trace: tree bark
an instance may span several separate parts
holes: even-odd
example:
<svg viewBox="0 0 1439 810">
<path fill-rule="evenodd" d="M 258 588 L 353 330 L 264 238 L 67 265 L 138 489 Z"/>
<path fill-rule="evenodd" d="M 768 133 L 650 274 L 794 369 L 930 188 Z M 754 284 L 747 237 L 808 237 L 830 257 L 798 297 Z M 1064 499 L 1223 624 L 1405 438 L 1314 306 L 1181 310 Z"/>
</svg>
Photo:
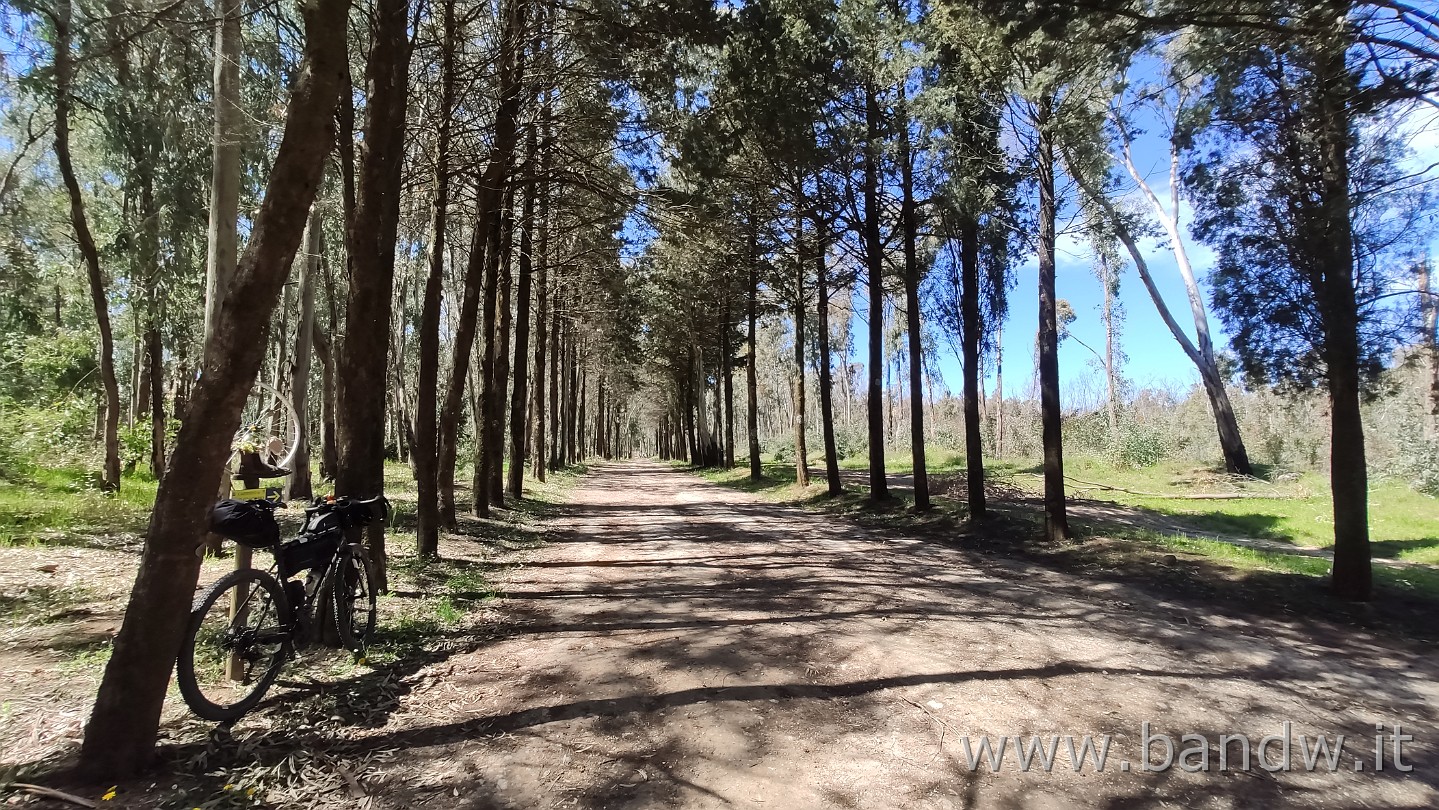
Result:
<svg viewBox="0 0 1439 810">
<path fill-rule="evenodd" d="M 408 95 L 408 77 L 411 49 L 407 0 L 375 0 L 372 48 L 366 65 L 367 102 L 353 218 L 349 228 L 351 278 L 346 306 L 344 341 L 338 351 L 336 380 L 338 469 L 335 481 L 337 494 L 363 498 L 382 494 L 384 488 L 385 424 L 392 297 Z M 388 591 L 383 526 L 377 522 L 367 528 L 366 536 L 373 577 L 378 592 Z"/>
<path fill-rule="evenodd" d="M 82 191 L 74 171 L 70 150 L 70 123 L 72 71 L 71 0 L 59 0 L 52 21 L 54 25 L 55 143 L 56 158 L 69 198 L 69 216 L 86 267 L 90 295 L 100 338 L 99 357 L 105 408 L 103 439 L 105 458 L 101 476 L 101 489 L 107 492 L 119 491 L 121 476 L 118 431 L 121 407 L 119 389 L 114 363 L 114 346 L 105 281 L 96 244 L 89 228 Z"/>
<path fill-rule="evenodd" d="M 529 352 L 530 304 L 534 258 L 534 238 L 538 185 L 535 174 L 538 160 L 538 139 L 535 125 L 530 125 L 527 150 L 530 170 L 526 179 L 525 196 L 520 228 L 519 273 L 515 319 L 513 388 L 511 400 L 510 425 L 510 462 L 508 472 L 509 495 L 518 500 L 523 496 L 523 479 L 526 467 L 526 434 L 525 415 L 529 397 L 529 378 L 527 364 Z"/>
<path fill-rule="evenodd" d="M 1067 519 L 1064 483 L 1058 348 L 1057 299 L 1055 290 L 1056 270 L 1056 208 L 1054 168 L 1053 99 L 1046 97 L 1039 102 L 1036 126 L 1039 132 L 1038 177 L 1040 204 L 1038 270 L 1039 280 L 1039 369 L 1043 455 L 1044 496 L 1046 537 L 1051 542 L 1065 542 L 1071 537 Z"/>
<path fill-rule="evenodd" d="M 412 455 L 416 480 L 416 510 L 417 554 L 424 559 L 437 559 L 440 527 L 437 432 L 440 329 L 450 183 L 450 156 L 454 106 L 456 98 L 454 70 L 457 35 L 455 15 L 455 0 L 442 0 L 443 42 L 441 52 L 441 107 L 437 130 L 435 192 L 429 262 L 422 299 L 419 329 L 417 397 Z"/>
<path fill-rule="evenodd" d="M 970 521 L 985 519 L 987 512 L 984 464 L 979 402 L 982 393 L 980 363 L 983 327 L 980 311 L 979 223 L 972 215 L 966 214 L 961 226 L 961 300 L 963 375 L 967 497 Z M 996 448 L 1001 443 L 997 427 Z M 1002 425 L 1002 415 L 995 420 Z"/>
<path fill-rule="evenodd" d="M 214 123 L 210 212 L 207 240 L 206 296 L 204 318 L 205 351 L 207 352 L 217 317 L 236 267 L 237 255 L 241 149 L 244 118 L 240 103 L 240 62 L 242 58 L 241 17 L 243 13 L 243 0 L 215 0 L 216 20 L 213 111 Z"/>
<path fill-rule="evenodd" d="M 880 501 L 889 499 L 885 462 L 884 402 L 883 381 L 884 370 L 883 331 L 884 314 L 883 287 L 883 260 L 879 204 L 880 114 L 877 93 L 873 85 L 869 83 L 865 88 L 866 135 L 863 164 L 863 191 L 865 260 L 868 279 L 868 375 L 867 410 L 870 501 Z"/>
<path fill-rule="evenodd" d="M 262 204 L 254 222 L 249 242 L 217 321 L 211 355 L 197 385 L 153 509 L 135 585 L 100 686 L 77 764 L 82 777 L 107 784 L 138 773 L 151 763 L 167 684 L 186 624 L 200 565 L 195 546 L 206 530 L 208 511 L 248 392 L 254 382 L 265 354 L 264 332 L 300 241 L 302 225 L 317 190 L 326 155 L 333 141 L 333 115 L 342 80 L 346 49 L 345 27 L 347 0 L 313 0 L 302 6 L 305 29 L 305 55 L 289 100 L 285 127 Z"/>
<path fill-rule="evenodd" d="M 157 478 L 163 477 L 166 460 L 166 416 L 164 408 L 164 370 L 162 338 L 157 319 L 152 321 L 151 325 L 147 328 L 145 338 L 147 363 L 150 377 L 149 405 L 151 426 L 151 468 Z"/>
<path fill-rule="evenodd" d="M 750 479 L 758 481 L 763 477 L 759 436 L 757 358 L 757 324 L 758 266 L 759 262 L 757 225 L 752 211 L 747 222 L 749 243 L 748 260 L 747 309 L 748 333 L 748 355 L 746 365 L 747 397 L 747 420 Z"/>
<path fill-rule="evenodd" d="M 491 506 L 504 506 L 504 479 L 506 411 L 511 373 L 511 343 L 514 319 L 511 304 L 513 288 L 513 243 L 515 220 L 513 215 L 515 190 L 513 185 L 507 193 L 502 220 L 501 261 L 499 278 L 500 286 L 498 302 L 499 316 L 497 350 L 495 360 L 490 421 L 486 443 L 486 468 Z"/>
<path fill-rule="evenodd" d="M 1323 349 L 1330 401 L 1331 435 L 1330 479 L 1333 498 L 1334 534 L 1334 557 L 1331 582 L 1334 593 L 1342 599 L 1366 601 L 1372 596 L 1372 565 L 1368 522 L 1366 453 L 1361 411 L 1360 336 L 1360 307 L 1356 293 L 1354 248 L 1348 153 L 1351 137 L 1349 94 L 1353 91 L 1351 74 L 1346 63 L 1347 38 L 1336 31 L 1315 47 L 1317 102 L 1315 134 L 1321 187 L 1323 250 L 1316 251 L 1319 306 L 1324 329 Z"/>
<path fill-rule="evenodd" d="M 1422 321 L 1422 328 L 1420 345 L 1428 367 L 1428 418 L 1425 422 L 1425 436 L 1431 440 L 1439 435 L 1439 330 L 1439 307 L 1435 301 L 1428 255 L 1419 263 L 1419 287 Z"/>
<path fill-rule="evenodd" d="M 312 349 L 314 342 L 314 286 L 320 263 L 322 222 L 318 206 L 312 206 L 303 239 L 303 253 L 300 265 L 299 290 L 299 313 L 290 390 L 292 403 L 297 419 L 294 458 L 285 491 L 285 499 L 291 501 L 308 501 L 313 497 L 311 468 L 310 424 L 308 395 L 311 372 Z"/>
<path fill-rule="evenodd" d="M 923 381 L 922 325 L 919 303 L 919 290 L 921 275 L 917 254 L 918 226 L 918 211 L 914 197 L 913 160 L 907 112 L 900 112 L 900 133 L 902 209 L 901 213 L 905 270 L 906 326 L 909 363 L 911 453 L 914 488 L 914 507 L 917 512 L 930 509 L 930 496 L 928 487 L 923 406 Z M 900 106 L 903 111 L 905 104 L 904 88 L 900 87 Z"/>
<path fill-rule="evenodd" d="M 823 199 L 821 195 L 821 205 L 812 216 L 816 235 L 815 262 L 817 301 L 817 327 L 819 346 L 819 392 L 827 492 L 828 496 L 838 496 L 844 491 L 839 473 L 832 398 L 832 378 L 829 318 L 830 298 L 827 258 L 828 242 L 828 233 L 822 209 Z M 817 177 L 817 187 L 821 180 Z"/>
<path fill-rule="evenodd" d="M 804 358 L 806 297 L 805 290 L 805 255 L 803 237 L 803 217 L 797 214 L 795 221 L 795 296 L 793 316 L 794 320 L 794 366 L 792 382 L 795 404 L 794 429 L 796 484 L 802 488 L 809 486 L 807 445 L 805 365 Z"/>
<path fill-rule="evenodd" d="M 540 183 L 538 225 L 539 260 L 536 272 L 536 286 L 537 294 L 535 324 L 536 340 L 534 355 L 534 388 L 533 475 L 540 482 L 545 482 L 548 465 L 546 376 L 550 337 L 549 328 L 549 285 L 548 250 L 549 230 L 548 179 Z M 541 175 L 547 178 L 549 166 L 548 125 L 548 105 L 546 103 L 544 116 L 546 133 Z"/>
</svg>

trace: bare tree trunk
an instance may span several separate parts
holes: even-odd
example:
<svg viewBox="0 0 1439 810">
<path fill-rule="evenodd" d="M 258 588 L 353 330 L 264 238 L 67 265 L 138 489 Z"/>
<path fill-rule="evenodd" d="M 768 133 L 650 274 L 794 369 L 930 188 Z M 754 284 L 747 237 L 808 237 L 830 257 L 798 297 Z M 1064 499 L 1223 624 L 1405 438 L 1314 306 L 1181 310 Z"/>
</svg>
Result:
<svg viewBox="0 0 1439 810">
<path fill-rule="evenodd" d="M 492 382 L 494 386 L 490 408 L 490 420 L 486 442 L 486 472 L 489 483 L 490 504 L 503 507 L 506 410 L 511 370 L 511 343 L 513 320 L 511 304 L 513 281 L 512 267 L 513 257 L 513 240 L 515 224 L 513 213 L 515 191 L 513 185 L 507 193 L 502 221 L 501 260 L 499 279 L 500 285 L 498 304 L 499 309 L 498 342 Z"/>
<path fill-rule="evenodd" d="M 550 399 L 551 444 L 549 466 L 553 470 L 559 469 L 563 462 L 562 420 L 561 415 L 562 379 L 562 371 L 561 367 L 564 336 L 560 311 L 563 300 L 563 282 L 557 275 L 555 279 L 550 334 L 551 342 L 549 391 Z"/>
<path fill-rule="evenodd" d="M 806 297 L 805 290 L 805 259 L 803 237 L 803 218 L 797 214 L 795 221 L 795 260 L 794 351 L 795 366 L 793 370 L 792 385 L 794 396 L 795 411 L 793 420 L 795 449 L 796 483 L 801 489 L 809 485 L 807 445 L 805 365 L 804 358 Z"/>
<path fill-rule="evenodd" d="M 60 0 L 53 17 L 55 45 L 54 79 L 56 92 L 55 107 L 55 147 L 57 162 L 68 193 L 70 219 L 86 266 L 91 298 L 100 338 L 99 357 L 102 383 L 105 396 L 105 416 L 103 436 L 105 458 L 100 487 L 107 492 L 119 491 L 121 478 L 118 432 L 121 404 L 114 362 L 114 349 L 105 281 L 96 244 L 89 228 L 82 192 L 74 171 L 70 151 L 70 122 L 72 70 L 71 0 Z"/>
<path fill-rule="evenodd" d="M 913 156 L 909 134 L 909 121 L 905 106 L 905 92 L 902 84 L 900 90 L 900 133 L 902 209 L 901 214 L 905 270 L 906 326 L 909 367 L 911 452 L 914 487 L 914 510 L 926 512 L 931 506 L 927 477 L 923 404 L 923 376 L 922 327 L 919 299 L 921 276 L 917 253 L 918 227 L 917 205 L 914 199 Z"/>
<path fill-rule="evenodd" d="M 747 419 L 750 479 L 759 480 L 763 477 L 759 434 L 757 360 L 757 320 L 758 270 L 757 224 L 752 211 L 747 222 L 749 243 L 748 262 L 747 307 L 748 335 L 748 355 L 746 365 L 747 389 Z"/>
<path fill-rule="evenodd" d="M 966 476 L 969 517 L 971 521 L 982 520 L 987 513 L 983 448 L 979 409 L 979 400 L 982 395 L 980 362 L 983 331 L 980 308 L 979 224 L 972 215 L 966 214 L 961 227 L 961 299 L 964 411 L 966 446 Z"/>
<path fill-rule="evenodd" d="M 817 301 L 817 326 L 819 345 L 819 391 L 827 491 L 828 496 L 836 496 L 843 493 L 838 464 L 832 397 L 832 377 L 829 316 L 830 302 L 827 256 L 829 236 L 822 209 L 824 199 L 821 195 L 820 204 L 812 216 L 816 235 L 815 262 Z M 817 177 L 817 188 L 821 181 Z"/>
<path fill-rule="evenodd" d="M 1170 235 L 1170 242 L 1187 289 L 1198 342 L 1196 346 L 1178 325 L 1154 282 L 1147 263 L 1132 233 L 1108 196 L 1079 172 L 1071 159 L 1066 161 L 1069 173 L 1090 200 L 1098 206 L 1133 260 L 1149 295 L 1166 326 L 1199 372 L 1210 402 L 1226 467 L 1231 473 L 1252 475 L 1252 467 L 1238 429 L 1238 425 L 1214 356 L 1202 295 L 1194 278 L 1178 227 L 1178 193 L 1177 152 L 1171 151 L 1171 188 L 1175 196 L 1173 213 L 1167 212 L 1133 165 L 1126 146 L 1125 162 L 1158 213 Z"/>
<path fill-rule="evenodd" d="M 527 150 L 529 168 L 521 221 L 521 237 L 519 255 L 519 274 L 515 320 L 513 390 L 511 399 L 510 428 L 510 464 L 508 472 L 508 483 L 510 496 L 518 500 L 523 496 L 523 480 L 526 467 L 526 434 L 525 415 L 529 397 L 527 361 L 529 354 L 530 305 L 533 267 L 534 231 L 536 226 L 537 182 L 535 175 L 538 159 L 538 140 L 536 126 L 530 125 Z"/>
<path fill-rule="evenodd" d="M 294 459 L 285 492 L 285 500 L 306 501 L 313 497 L 310 453 L 309 385 L 311 373 L 312 348 L 314 343 L 314 291 L 315 277 L 319 270 L 322 245 L 320 238 L 322 223 L 318 206 L 312 206 L 303 240 L 304 244 L 299 276 L 299 313 L 290 390 L 292 403 L 297 419 Z"/>
<path fill-rule="evenodd" d="M 145 337 L 147 362 L 149 370 L 150 382 L 149 403 L 152 447 L 150 465 L 157 478 L 163 477 L 166 460 L 166 417 L 164 406 L 163 346 L 158 321 L 154 321 L 147 329 Z"/>
<path fill-rule="evenodd" d="M 1118 436 L 1119 428 L 1118 410 L 1120 396 L 1117 363 L 1117 349 L 1116 345 L 1117 331 L 1116 293 L 1117 277 L 1105 251 L 1100 251 L 1099 260 L 1104 296 L 1102 306 L 1102 318 L 1105 328 L 1105 347 L 1104 358 L 1107 387 L 1106 407 L 1110 433 L 1112 442 Z"/>
<path fill-rule="evenodd" d="M 1048 97 L 1039 101 L 1036 127 L 1039 132 L 1038 179 L 1040 199 L 1039 244 L 1039 357 L 1038 368 L 1040 385 L 1046 538 L 1051 542 L 1065 542 L 1070 536 L 1065 502 L 1058 353 L 1057 299 L 1055 290 L 1056 208 L 1054 170 L 1053 99 Z"/>
<path fill-rule="evenodd" d="M 345 63 L 346 0 L 316 0 L 304 6 L 305 56 L 288 103 L 285 128 L 262 203 L 214 332 L 210 354 L 177 438 L 176 449 L 157 493 L 134 587 L 88 723 L 78 765 L 82 777 L 107 784 L 135 774 L 151 764 L 167 683 L 182 639 L 200 567 L 195 544 L 206 532 L 208 511 L 247 395 L 263 361 L 268 321 L 300 241 L 302 224 L 316 193 L 326 155 L 333 141 L 333 116 Z M 58 38 L 68 53 L 68 14 L 64 14 Z"/>
<path fill-rule="evenodd" d="M 393 285 L 408 94 L 408 75 L 411 51 L 407 0 L 375 0 L 372 45 L 366 67 L 367 97 L 363 143 L 353 217 L 348 227 L 351 275 L 346 308 L 344 340 L 337 354 L 337 416 L 339 464 L 335 481 L 337 494 L 366 498 L 383 493 L 384 484 L 384 434 Z M 388 590 L 383 526 L 375 522 L 365 532 L 375 586 L 381 592 Z"/>
<path fill-rule="evenodd" d="M 1418 281 L 1423 329 L 1420 342 L 1421 350 L 1426 356 L 1429 377 L 1428 406 L 1428 418 L 1425 422 L 1425 437 L 1432 439 L 1439 435 L 1439 331 L 1435 331 L 1439 323 L 1439 308 L 1434 297 L 1429 259 L 1427 254 L 1418 265 Z"/>
<path fill-rule="evenodd" d="M 444 39 L 441 52 L 441 108 L 437 133 L 435 183 L 436 188 L 433 210 L 433 234 L 420 314 L 417 395 L 413 449 L 416 492 L 417 555 L 425 559 L 437 559 L 440 527 L 437 432 L 440 329 L 450 185 L 450 157 L 453 115 L 456 100 L 455 79 L 456 42 L 459 37 L 455 16 L 455 0 L 442 0 Z"/>
<path fill-rule="evenodd" d="M 863 193 L 865 257 L 869 291 L 868 312 L 868 391 L 867 404 L 870 501 L 881 501 L 889 498 L 885 462 L 884 405 L 883 376 L 884 372 L 883 329 L 884 316 L 883 285 L 883 254 L 879 205 L 880 113 L 876 89 L 871 82 L 865 86 L 866 135 L 863 165 Z"/>
<path fill-rule="evenodd" d="M 550 302 L 548 257 L 549 226 L 548 179 L 541 183 L 539 202 L 538 226 L 539 260 L 536 279 L 537 301 L 535 321 L 536 341 L 534 356 L 534 388 L 533 475 L 540 482 L 545 482 L 548 465 L 547 420 L 547 362 L 550 349 L 549 313 Z M 545 133 L 541 175 L 547 178 L 549 169 L 548 120 L 548 101 L 544 109 Z"/>
<path fill-rule="evenodd" d="M 216 22 L 213 101 L 214 125 L 211 192 L 207 260 L 204 332 L 207 354 L 214 326 L 236 266 L 238 233 L 238 207 L 240 187 L 240 163 L 244 118 L 240 103 L 240 62 L 242 58 L 241 17 L 243 13 L 243 0 L 215 0 Z"/>
<path fill-rule="evenodd" d="M 726 469 L 732 469 L 735 465 L 734 391 L 733 380 L 733 368 L 734 362 L 732 340 L 733 328 L 732 313 L 733 283 L 732 278 L 727 278 L 724 290 L 725 301 L 722 308 L 721 341 L 721 355 L 722 393 L 724 405 L 724 436 L 725 452 L 724 465 Z"/>
<path fill-rule="evenodd" d="M 1355 285 L 1355 266 L 1348 148 L 1352 135 L 1349 94 L 1354 92 L 1352 74 L 1346 62 L 1347 35 L 1333 33 L 1314 48 L 1318 98 L 1314 135 L 1324 204 L 1322 214 L 1325 245 L 1315 252 L 1325 264 L 1317 268 L 1320 285 L 1316 291 L 1324 333 L 1323 349 L 1330 404 L 1331 430 L 1330 482 L 1333 497 L 1334 541 L 1331 583 L 1334 594 L 1343 599 L 1366 601 L 1372 596 L 1372 567 L 1367 504 L 1368 488 L 1364 431 L 1361 411 L 1360 340 L 1360 308 Z"/>
<path fill-rule="evenodd" d="M 997 330 L 995 367 L 996 371 L 996 386 L 995 393 L 996 401 L 994 410 L 995 448 L 995 456 L 1002 459 L 1007 451 L 1007 444 L 1005 440 L 1005 407 L 1003 381 L 1003 328 L 1001 324 Z"/>
</svg>

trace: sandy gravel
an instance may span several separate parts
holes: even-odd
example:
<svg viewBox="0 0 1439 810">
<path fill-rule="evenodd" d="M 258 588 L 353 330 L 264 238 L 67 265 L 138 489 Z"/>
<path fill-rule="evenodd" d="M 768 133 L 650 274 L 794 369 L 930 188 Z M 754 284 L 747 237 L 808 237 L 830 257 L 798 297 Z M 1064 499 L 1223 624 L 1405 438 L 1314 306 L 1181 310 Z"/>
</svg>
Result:
<svg viewBox="0 0 1439 810">
<path fill-rule="evenodd" d="M 367 786 L 374 807 L 1130 808 L 1439 807 L 1439 663 L 1430 649 L 1328 625 L 1210 617 L 1202 605 L 1154 598 L 1125 587 L 993 560 L 931 543 L 889 540 L 844 521 L 762 501 L 651 462 L 598 465 L 561 512 L 555 540 L 503 583 L 512 631 L 491 645 L 433 664 L 385 727 L 363 732 L 368 744 L 397 752 Z M 1249 734 L 1254 743 L 1292 723 L 1292 771 L 1143 772 L 1140 733 L 1144 721 L 1162 734 Z M 1011 746 L 999 773 L 966 765 L 965 737 L 1112 734 L 1106 771 L 1074 771 L 1062 742 L 1054 771 L 1020 772 Z M 1297 737 L 1344 734 L 1350 738 L 1338 772 L 1303 773 Z M 1386 771 L 1372 773 L 1375 723 L 1399 724 L 1417 739 L 1403 746 L 1407 774 L 1396 771 L 1386 742 Z"/>
</svg>

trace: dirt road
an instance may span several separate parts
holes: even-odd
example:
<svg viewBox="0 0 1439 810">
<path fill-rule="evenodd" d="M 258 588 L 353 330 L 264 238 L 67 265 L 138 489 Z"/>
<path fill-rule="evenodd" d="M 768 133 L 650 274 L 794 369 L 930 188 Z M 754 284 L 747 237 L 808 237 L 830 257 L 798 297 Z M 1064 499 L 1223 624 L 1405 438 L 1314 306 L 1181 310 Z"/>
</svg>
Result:
<svg viewBox="0 0 1439 810">
<path fill-rule="evenodd" d="M 368 741 L 399 752 L 372 784 L 381 806 L 462 808 L 615 807 L 872 808 L 1439 807 L 1439 684 L 1431 651 L 1326 625 L 1209 618 L 1203 606 L 1164 601 L 1128 589 L 913 541 L 893 541 L 840 520 L 764 502 L 651 462 L 600 464 L 563 509 L 555 541 L 502 584 L 517 630 L 493 645 L 434 664 L 424 681 L 454 696 L 446 717 L 400 711 Z M 1077 750 L 1085 734 L 1112 735 L 1104 772 L 1075 771 L 1062 736 L 1053 770 L 1022 772 L 1011 741 L 998 772 L 967 766 L 964 743 L 1004 735 L 1073 735 Z M 1145 721 L 1185 750 L 1184 733 L 1207 735 L 1211 772 L 1143 771 L 1141 733 Z M 1278 735 L 1291 722 L 1291 771 L 1239 770 L 1239 742 L 1227 745 L 1230 772 L 1217 772 L 1219 734 Z M 1347 735 L 1338 772 L 1304 773 L 1299 736 Z M 1401 745 L 1407 773 L 1397 771 L 1387 737 L 1383 773 L 1373 773 L 1375 723 L 1391 733 L 1396 722 L 1416 738 Z M 1155 741 L 1148 761 L 1162 761 L 1165 746 Z M 1270 764 L 1281 760 L 1278 742 L 1268 746 Z"/>
</svg>

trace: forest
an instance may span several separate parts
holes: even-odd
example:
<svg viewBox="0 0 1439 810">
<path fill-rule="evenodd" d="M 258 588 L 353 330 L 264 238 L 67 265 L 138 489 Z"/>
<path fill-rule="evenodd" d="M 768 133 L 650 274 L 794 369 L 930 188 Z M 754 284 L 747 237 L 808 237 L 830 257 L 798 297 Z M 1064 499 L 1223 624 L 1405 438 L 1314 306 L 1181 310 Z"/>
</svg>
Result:
<svg viewBox="0 0 1439 810">
<path fill-rule="evenodd" d="M 268 745 L 294 757 L 272 730 L 223 740 L 180 723 L 172 675 L 206 582 L 266 563 L 213 527 L 212 506 L 257 486 L 234 462 L 257 458 L 287 532 L 303 506 L 387 498 L 387 520 L 349 526 L 380 641 L 325 664 L 354 682 L 436 665 L 461 627 L 475 639 L 465 655 L 490 655 L 524 572 L 569 559 L 561 536 L 603 546 L 661 521 L 699 545 L 672 552 L 679 567 L 773 519 L 834 566 L 870 564 L 871 587 L 904 590 L 909 580 L 884 552 L 841 552 L 825 526 L 933 543 L 1068 577 L 1124 567 L 1123 586 L 1163 592 L 1184 567 L 1182 597 L 1223 612 L 1230 593 L 1293 617 L 1385 627 L 1396 645 L 1418 644 L 1439 603 L 1439 237 L 1439 10 L 1423 0 L 979 0 L 966 3 L 854 0 L 7 0 L 0 4 L 0 612 L 12 626 L 0 670 L 65 673 L 65 697 L 0 702 L 0 785 L 36 800 L 85 801 L 78 786 L 132 785 L 134 807 L 160 805 L 134 781 L 199 749 L 232 765 L 200 764 L 162 800 L 191 807 L 326 806 L 234 764 Z M 602 791 L 565 794 L 583 806 L 658 806 L 718 806 L 720 793 L 693 794 L 634 763 Z M 381 798 L 385 764 L 332 753 L 336 807 Z M 1415 723 L 1439 711 L 1439 695 L 1419 690 L 1385 716 Z M 1394 806 L 1428 806 L 1439 786 L 1392 781 Z M 777 797 L 780 806 L 847 806 L 833 794 Z M 440 744 L 405 729 L 389 734 L 397 749 Z M 63 764 L 62 792 L 31 785 Z M 936 706 L 903 698 L 948 730 Z M 989 570 L 945 557 L 936 569 Z M 724 536 L 721 511 L 748 529 Z M 68 731 L 39 731 L 64 713 Z"/>
</svg>

